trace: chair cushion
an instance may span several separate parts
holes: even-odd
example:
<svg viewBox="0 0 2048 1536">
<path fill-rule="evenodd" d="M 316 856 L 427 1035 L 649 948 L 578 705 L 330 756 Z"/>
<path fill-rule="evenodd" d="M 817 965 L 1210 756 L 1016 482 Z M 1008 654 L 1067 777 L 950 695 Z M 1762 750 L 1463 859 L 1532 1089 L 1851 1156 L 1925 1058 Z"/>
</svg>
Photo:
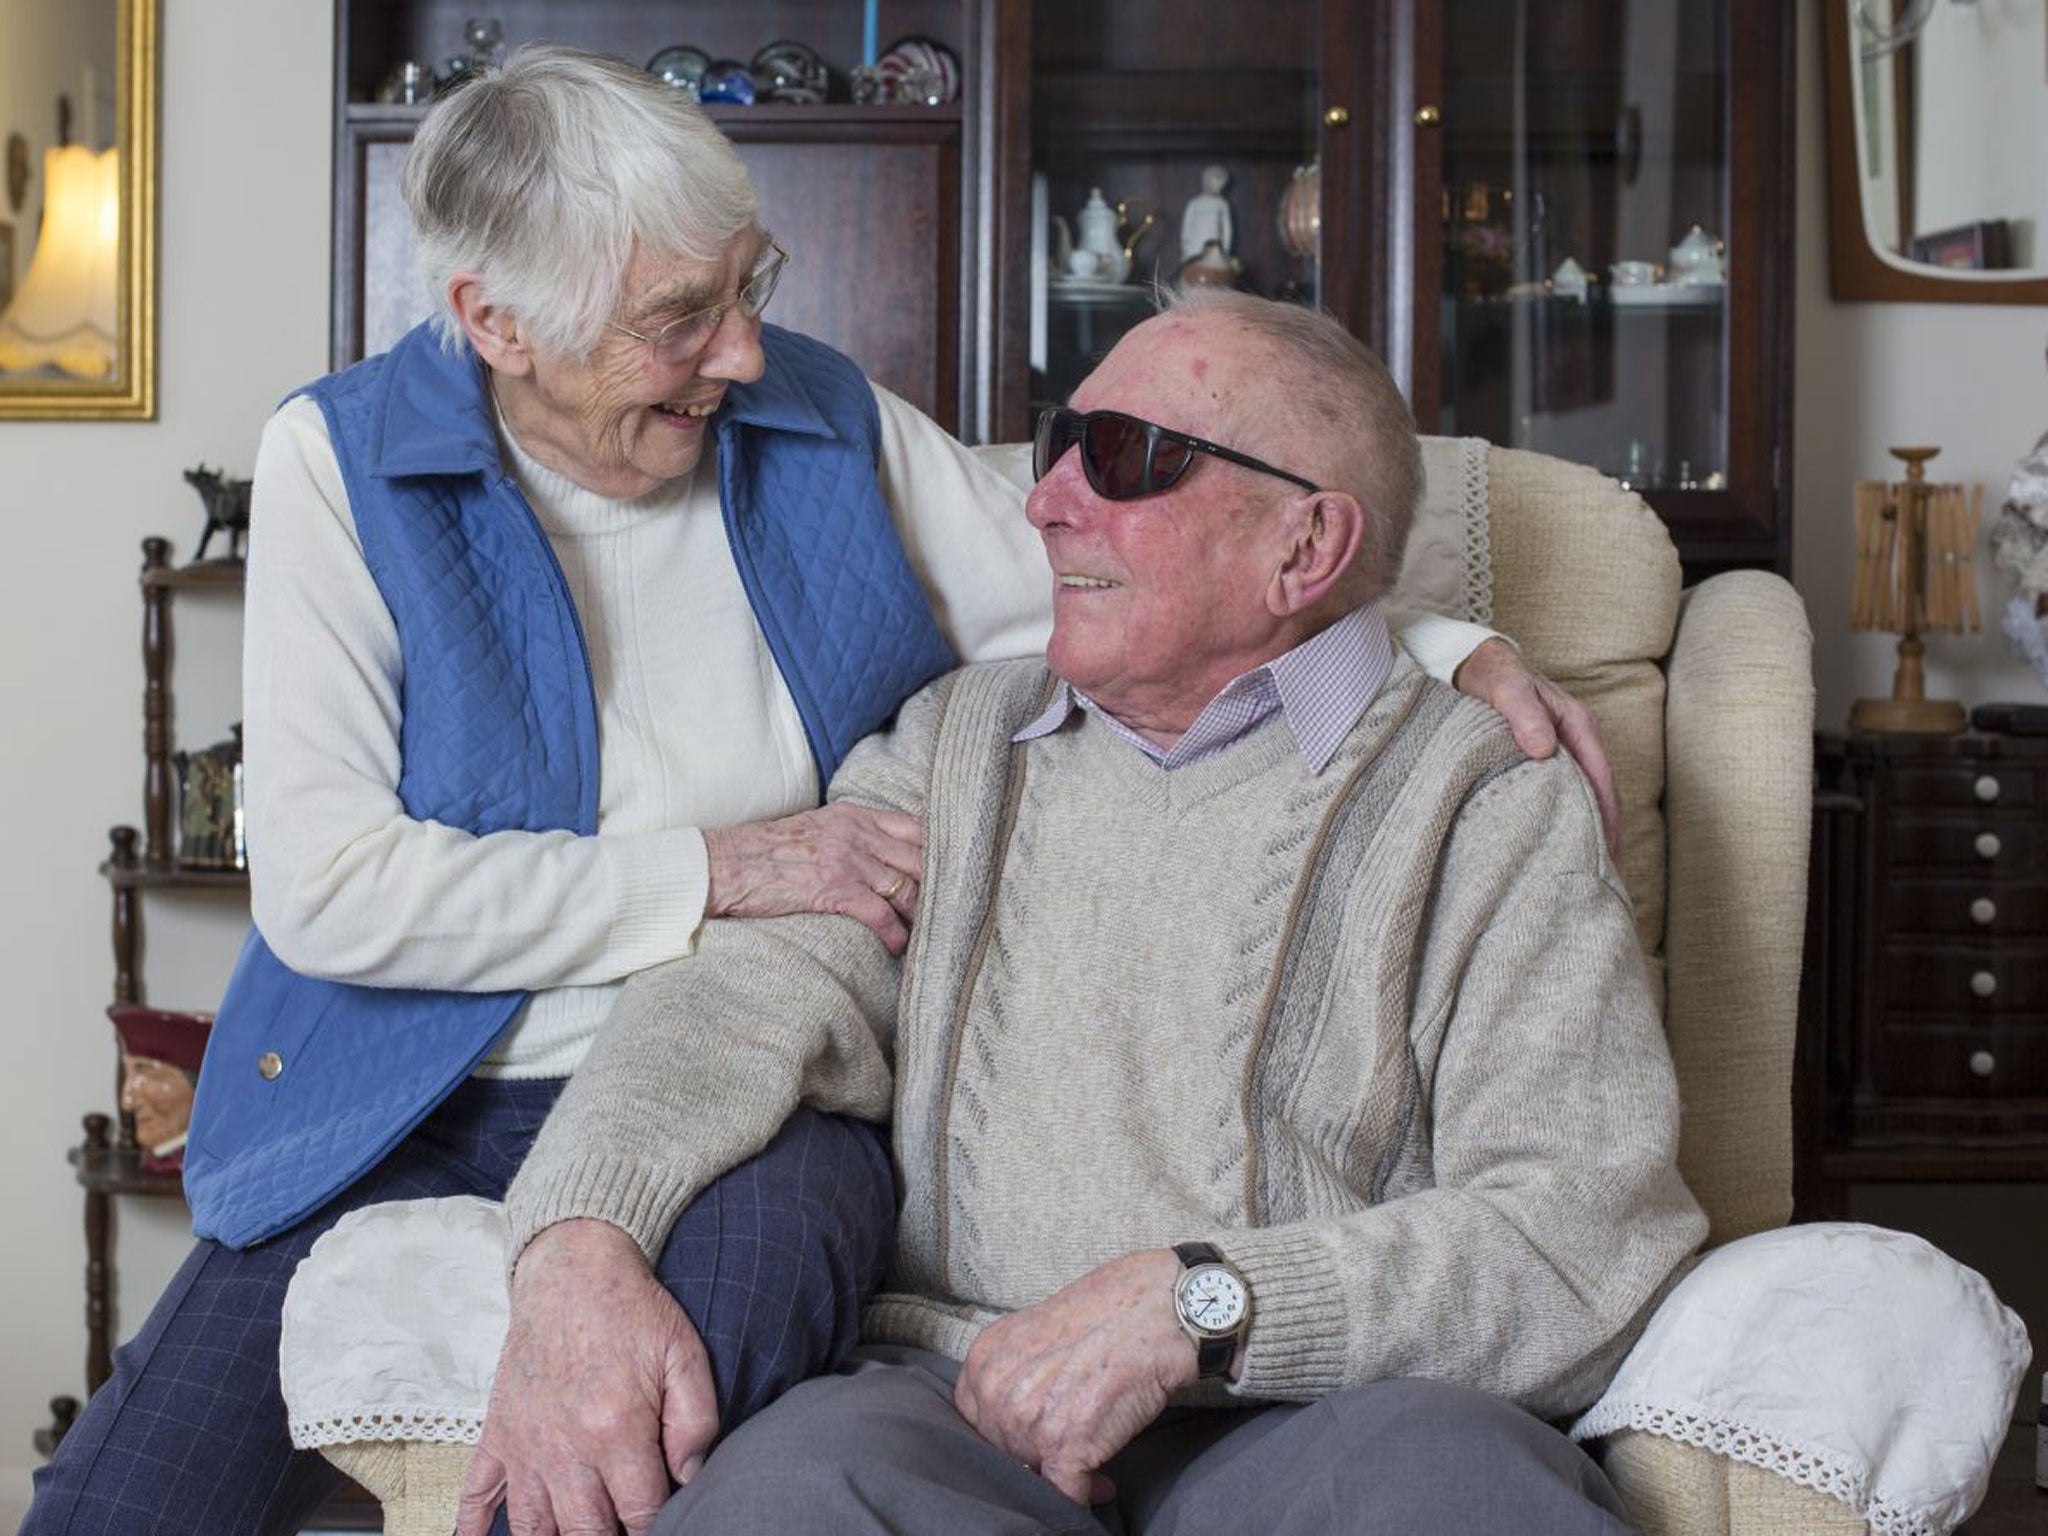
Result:
<svg viewBox="0 0 2048 1536">
<path fill-rule="evenodd" d="M 1488 463 L 1493 625 L 1513 638 L 1530 664 L 1581 698 L 1597 717 L 1624 808 L 1623 878 L 1634 903 L 1639 944 L 1653 961 L 1663 953 L 1667 861 L 1662 804 L 1665 768 L 1665 680 L 1660 664 L 1671 648 L 1679 610 L 1681 575 L 1678 557 L 1665 526 L 1640 498 L 1594 470 L 1531 452 L 1493 448 Z"/>
</svg>

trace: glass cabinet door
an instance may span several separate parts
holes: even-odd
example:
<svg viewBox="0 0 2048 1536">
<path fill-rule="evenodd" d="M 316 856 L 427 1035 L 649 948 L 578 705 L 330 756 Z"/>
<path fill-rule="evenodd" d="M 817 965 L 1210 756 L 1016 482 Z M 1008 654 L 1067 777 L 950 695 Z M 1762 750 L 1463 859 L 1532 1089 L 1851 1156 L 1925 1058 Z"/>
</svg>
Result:
<svg viewBox="0 0 2048 1536">
<path fill-rule="evenodd" d="M 1062 402 L 1125 332 L 1152 312 L 1155 285 L 1202 276 L 1267 296 L 1319 302 L 1324 236 L 1318 157 L 1324 73 L 1319 64 L 1323 19 L 1320 0 L 1275 0 L 1252 6 L 1229 0 L 1034 0 L 1030 7 L 1030 133 L 1029 408 Z"/>
<path fill-rule="evenodd" d="M 1777 510 L 1779 348 L 1769 329 L 1787 264 L 1769 208 L 1781 146 L 1758 133 L 1770 103 L 1769 57 L 1743 52 L 1760 6 L 1741 0 L 1443 0 L 1433 207 L 1417 207 L 1417 227 L 1435 224 L 1433 298 L 1417 272 L 1417 306 L 1434 308 L 1433 359 L 1420 357 L 1430 326 L 1418 315 L 1418 410 L 1443 434 L 1470 435 L 1591 465 L 1642 492 L 1666 519 L 1693 567 L 1784 563 L 1783 524 Z"/>
</svg>

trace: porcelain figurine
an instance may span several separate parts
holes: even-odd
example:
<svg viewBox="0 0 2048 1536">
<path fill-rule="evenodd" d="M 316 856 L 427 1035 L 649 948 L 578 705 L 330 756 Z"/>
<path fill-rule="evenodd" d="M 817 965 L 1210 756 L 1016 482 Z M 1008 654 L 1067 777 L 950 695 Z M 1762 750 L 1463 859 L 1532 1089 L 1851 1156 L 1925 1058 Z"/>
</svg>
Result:
<svg viewBox="0 0 2048 1536">
<path fill-rule="evenodd" d="M 1066 231 L 1063 220 L 1055 219 L 1055 252 L 1071 247 L 1062 269 L 1071 277 L 1109 284 L 1120 283 L 1129 278 L 1138 243 L 1156 222 L 1156 215 L 1143 209 L 1139 199 L 1122 200 L 1112 207 L 1099 188 L 1093 188 L 1077 219 L 1078 239 Z M 1135 224 L 1131 222 L 1134 212 L 1143 214 Z"/>
<path fill-rule="evenodd" d="M 1225 251 L 1219 240 L 1210 239 L 1196 256 L 1184 262 L 1178 274 L 1179 280 L 1183 285 L 1226 287 L 1234 286 L 1242 271 L 1242 261 Z"/>
<path fill-rule="evenodd" d="M 1722 243 L 1695 223 L 1680 241 L 1670 249 L 1668 267 L 1671 281 L 1677 284 L 1696 286 L 1721 285 L 1725 280 Z"/>
<path fill-rule="evenodd" d="M 1584 301 L 1589 295 L 1589 277 L 1586 271 L 1574 258 L 1566 256 L 1550 277 L 1550 293 L 1556 297 Z"/>
<path fill-rule="evenodd" d="M 1230 181 L 1228 171 L 1220 165 L 1209 165 L 1203 171 L 1201 177 L 1202 190 L 1185 204 L 1180 233 L 1182 263 L 1187 264 L 1202 258 L 1208 244 L 1217 244 L 1227 264 L 1234 251 L 1234 231 L 1231 207 L 1223 195 Z"/>
</svg>

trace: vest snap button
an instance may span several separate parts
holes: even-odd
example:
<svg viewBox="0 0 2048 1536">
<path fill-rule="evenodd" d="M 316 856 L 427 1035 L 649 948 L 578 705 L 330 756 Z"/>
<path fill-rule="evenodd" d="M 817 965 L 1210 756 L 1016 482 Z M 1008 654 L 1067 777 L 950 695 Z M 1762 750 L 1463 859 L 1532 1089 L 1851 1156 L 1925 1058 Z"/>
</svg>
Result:
<svg viewBox="0 0 2048 1536">
<path fill-rule="evenodd" d="M 258 1074 L 266 1081 L 273 1081 L 281 1075 L 284 1066 L 281 1056 L 272 1050 L 260 1055 L 257 1065 Z"/>
</svg>

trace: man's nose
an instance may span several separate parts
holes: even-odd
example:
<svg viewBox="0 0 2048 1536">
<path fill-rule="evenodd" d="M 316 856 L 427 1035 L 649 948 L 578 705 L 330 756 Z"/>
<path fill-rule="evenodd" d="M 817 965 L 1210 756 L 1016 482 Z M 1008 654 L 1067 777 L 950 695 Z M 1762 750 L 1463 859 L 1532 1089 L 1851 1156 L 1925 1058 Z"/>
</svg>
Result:
<svg viewBox="0 0 2048 1536">
<path fill-rule="evenodd" d="M 1077 446 L 1069 449 L 1034 486 L 1027 498 L 1025 506 L 1027 517 L 1034 527 L 1042 532 L 1053 526 L 1072 526 L 1086 517 L 1091 495 Z"/>
</svg>

